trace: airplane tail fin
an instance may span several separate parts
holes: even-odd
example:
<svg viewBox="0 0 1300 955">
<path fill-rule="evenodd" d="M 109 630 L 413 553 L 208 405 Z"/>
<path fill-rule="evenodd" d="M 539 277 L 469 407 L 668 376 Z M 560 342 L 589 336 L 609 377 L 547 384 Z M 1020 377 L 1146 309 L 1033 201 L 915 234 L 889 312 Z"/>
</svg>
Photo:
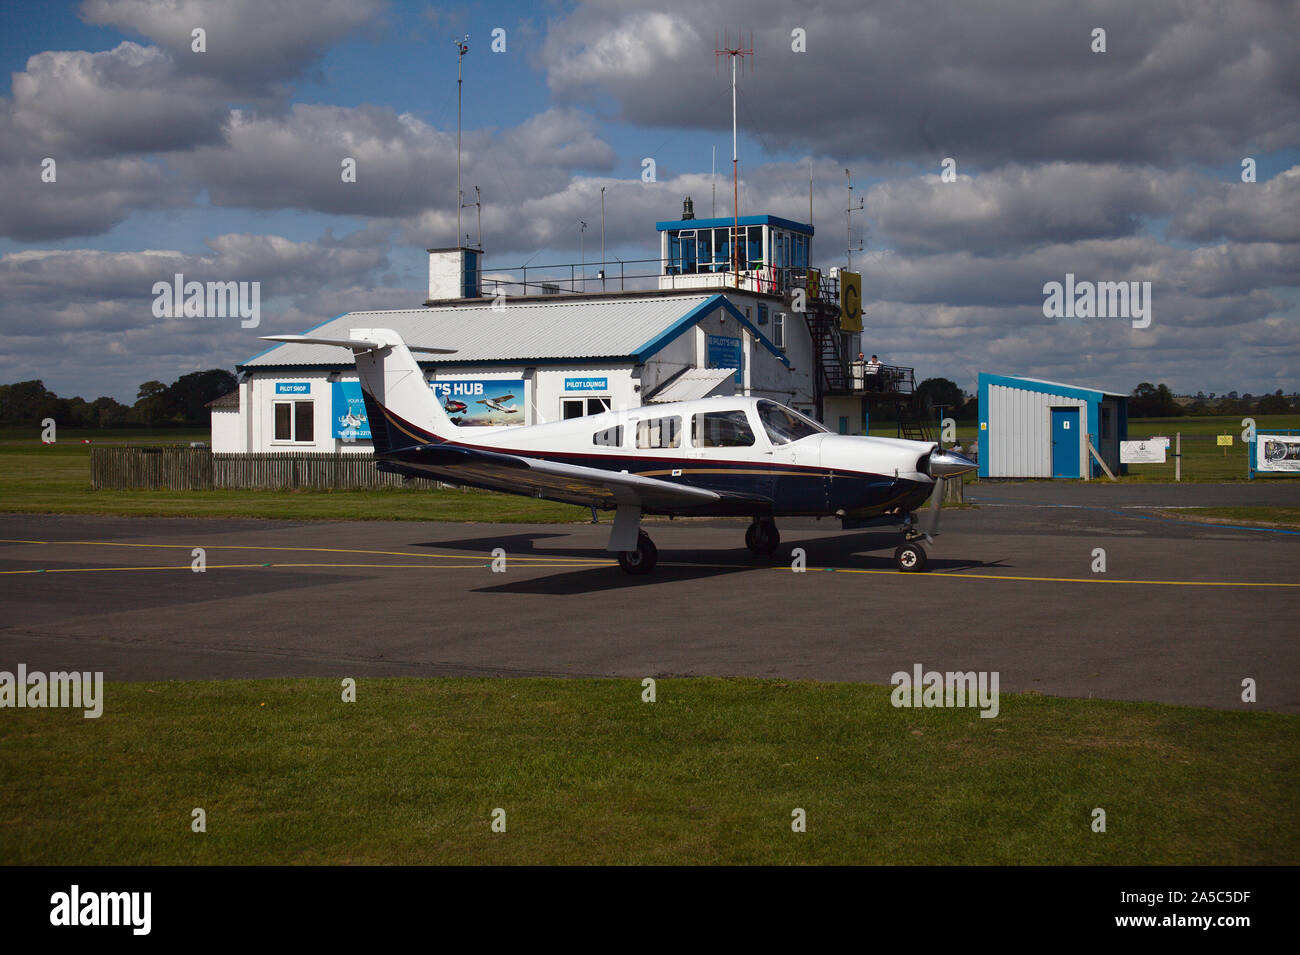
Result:
<svg viewBox="0 0 1300 955">
<path fill-rule="evenodd" d="M 326 344 L 349 348 L 353 351 L 370 427 L 375 454 L 380 455 L 410 447 L 444 441 L 458 432 L 427 382 L 414 356 L 414 351 L 444 354 L 455 350 L 406 346 L 398 333 L 390 329 L 367 329 L 350 329 L 350 339 L 330 339 L 297 335 L 265 336 L 266 340 L 307 344 Z"/>
</svg>

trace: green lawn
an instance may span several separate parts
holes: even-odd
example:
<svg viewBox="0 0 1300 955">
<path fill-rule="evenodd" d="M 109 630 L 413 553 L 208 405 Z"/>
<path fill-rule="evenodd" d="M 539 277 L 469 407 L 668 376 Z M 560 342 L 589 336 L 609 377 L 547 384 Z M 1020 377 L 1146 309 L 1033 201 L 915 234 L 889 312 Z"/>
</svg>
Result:
<svg viewBox="0 0 1300 955">
<path fill-rule="evenodd" d="M 91 435 L 94 444 L 182 444 L 207 438 L 206 433 L 121 431 L 107 433 L 61 431 L 56 445 L 42 446 L 38 436 L 0 432 L 0 512 L 88 514 L 160 517 L 240 517 L 293 519 L 481 521 L 519 523 L 551 523 L 590 520 L 588 509 L 529 498 L 474 490 L 444 489 L 421 483 L 409 487 L 346 491 L 293 491 L 225 490 L 199 491 L 91 490 L 89 480 L 90 445 L 80 444 L 81 435 Z"/>
<path fill-rule="evenodd" d="M 339 679 L 109 684 L 98 721 L 67 710 L 8 710 L 0 723 L 0 855 L 8 864 L 553 863 L 685 863 L 1284 864 L 1300 859 L 1300 752 L 1295 745 L 1300 716 L 1003 694 L 999 717 L 982 720 L 974 709 L 894 709 L 886 686 L 715 679 L 660 679 L 655 703 L 642 702 L 640 680 L 418 679 L 360 680 L 355 703 L 341 703 Z M 506 833 L 491 832 L 490 815 L 497 807 L 506 811 Z M 195 806 L 206 811 L 207 833 L 190 831 Z M 792 810 L 806 810 L 807 832 L 791 832 Z M 1107 832 L 1091 831 L 1092 810 L 1106 810 Z"/>
</svg>

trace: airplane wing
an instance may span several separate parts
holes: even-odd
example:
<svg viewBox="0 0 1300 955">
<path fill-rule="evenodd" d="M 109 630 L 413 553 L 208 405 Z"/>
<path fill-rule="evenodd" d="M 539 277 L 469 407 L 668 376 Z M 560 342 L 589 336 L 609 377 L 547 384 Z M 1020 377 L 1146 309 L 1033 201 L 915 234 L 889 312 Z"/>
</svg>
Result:
<svg viewBox="0 0 1300 955">
<path fill-rule="evenodd" d="M 457 483 L 464 483 L 587 506 L 637 505 L 649 510 L 675 510 L 710 504 L 723 499 L 717 492 L 653 478 L 523 456 L 443 444 L 431 444 L 394 453 L 379 463 L 380 470 L 402 470 L 403 466 Z"/>
</svg>

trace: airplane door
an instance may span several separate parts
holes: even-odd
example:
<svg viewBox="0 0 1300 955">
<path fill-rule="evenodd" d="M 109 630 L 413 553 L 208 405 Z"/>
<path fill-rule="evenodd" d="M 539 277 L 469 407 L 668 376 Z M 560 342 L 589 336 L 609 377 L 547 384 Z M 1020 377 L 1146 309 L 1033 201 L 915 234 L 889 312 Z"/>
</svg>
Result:
<svg viewBox="0 0 1300 955">
<path fill-rule="evenodd" d="M 1081 478 L 1079 452 L 1080 446 L 1079 423 L 1079 407 L 1052 407 L 1051 412 L 1051 470 L 1053 478 Z"/>
</svg>

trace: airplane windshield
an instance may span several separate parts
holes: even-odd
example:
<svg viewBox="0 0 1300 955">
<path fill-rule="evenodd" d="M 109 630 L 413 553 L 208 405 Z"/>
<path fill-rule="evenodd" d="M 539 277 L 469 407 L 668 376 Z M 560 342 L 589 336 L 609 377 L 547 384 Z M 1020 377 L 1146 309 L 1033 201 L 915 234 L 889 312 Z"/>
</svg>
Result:
<svg viewBox="0 0 1300 955">
<path fill-rule="evenodd" d="M 793 410 L 770 400 L 761 400 L 756 404 L 760 419 L 773 445 L 783 445 L 818 433 L 829 433 L 827 429 L 816 422 Z"/>
</svg>

